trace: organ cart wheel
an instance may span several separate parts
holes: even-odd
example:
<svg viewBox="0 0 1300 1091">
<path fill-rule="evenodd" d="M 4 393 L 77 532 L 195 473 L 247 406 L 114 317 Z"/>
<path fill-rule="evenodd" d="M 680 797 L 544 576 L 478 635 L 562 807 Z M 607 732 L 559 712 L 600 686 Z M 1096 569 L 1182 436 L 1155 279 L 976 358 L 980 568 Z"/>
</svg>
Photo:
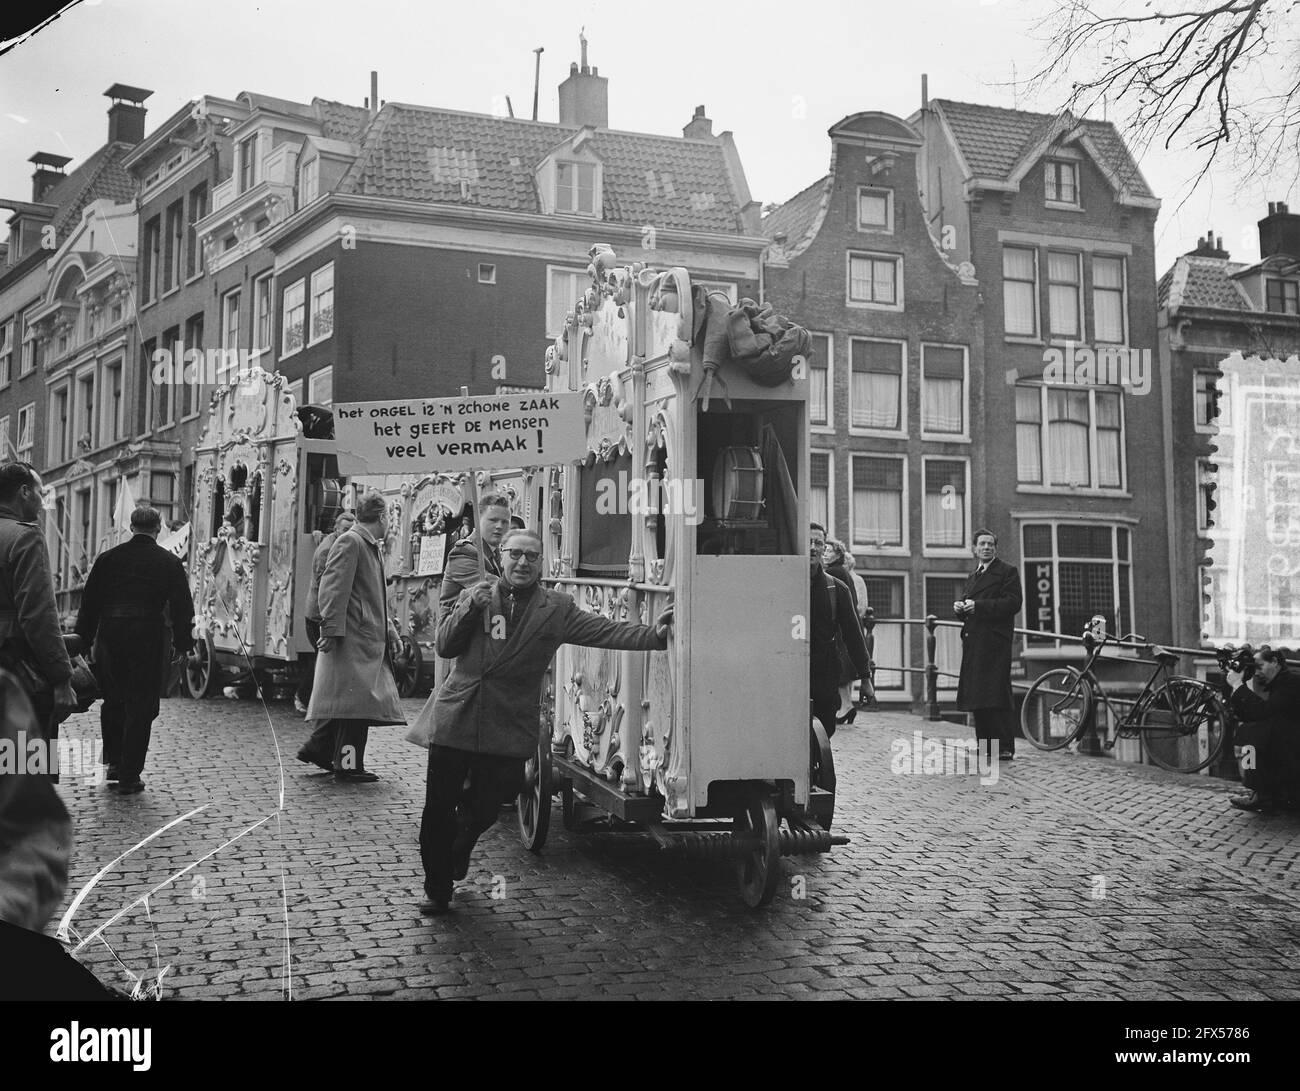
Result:
<svg viewBox="0 0 1300 1091">
<path fill-rule="evenodd" d="M 392 660 L 392 669 L 399 695 L 404 698 L 413 696 L 419 688 L 423 664 L 423 658 L 419 645 L 410 634 L 401 634 L 401 650 Z"/>
<path fill-rule="evenodd" d="M 757 839 L 754 848 L 737 862 L 737 875 L 741 897 L 752 909 L 768 905 L 775 895 L 781 876 L 779 864 L 781 854 L 780 837 L 780 823 L 773 800 L 764 788 L 756 788 L 739 804 L 733 825 L 733 835 Z"/>
<path fill-rule="evenodd" d="M 192 650 L 186 655 L 183 666 L 183 677 L 185 688 L 191 698 L 200 699 L 207 697 L 214 690 L 217 672 L 214 651 L 209 637 L 205 634 L 196 641 Z"/>
<path fill-rule="evenodd" d="M 525 764 L 524 786 L 518 797 L 518 823 L 523 844 L 531 852 L 540 854 L 546 841 L 550 817 L 552 786 L 549 732 L 539 732 L 537 751 Z"/>
<path fill-rule="evenodd" d="M 815 787 L 831 793 L 831 811 L 816 816 L 820 826 L 828 831 L 832 828 L 834 796 L 836 781 L 831 743 L 821 722 L 815 716 L 811 722 L 811 748 L 810 787 Z"/>
</svg>

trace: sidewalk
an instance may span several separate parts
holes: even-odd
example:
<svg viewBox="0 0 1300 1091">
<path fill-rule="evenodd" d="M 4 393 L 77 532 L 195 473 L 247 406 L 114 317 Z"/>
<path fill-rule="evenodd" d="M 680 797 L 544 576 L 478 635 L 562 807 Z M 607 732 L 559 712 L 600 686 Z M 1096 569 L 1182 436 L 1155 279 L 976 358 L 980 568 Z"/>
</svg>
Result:
<svg viewBox="0 0 1300 1091">
<path fill-rule="evenodd" d="M 1300 998 L 1299 816 L 1243 814 L 1226 806 L 1232 783 L 1060 753 L 1041 754 L 1022 742 L 1015 762 L 1000 764 L 998 782 L 981 786 L 979 776 L 905 775 L 890 771 L 896 743 L 910 749 L 914 735 L 957 737 L 966 729 L 899 713 L 864 714 L 834 738 L 839 789 L 835 827 L 853 840 L 827 855 L 784 859 L 787 882 L 770 909 L 751 912 L 739 901 L 726 863 L 684 861 L 661 854 L 647 836 L 567 835 L 556 807 L 546 851 L 532 857 L 519 844 L 512 814 L 484 838 L 453 915 L 420 918 L 417 828 L 423 796 L 425 752 L 401 740 L 402 729 L 374 729 L 366 763 L 384 778 L 375 785 L 340 785 L 293 758 L 308 729 L 284 704 L 267 713 L 255 702 L 164 701 L 141 796 L 124 797 L 75 781 L 61 786 L 78 828 L 69 900 L 101 866 L 174 818 L 202 805 L 201 813 L 157 837 L 110 872 L 89 894 L 73 922 L 83 935 L 162 881 L 258 821 L 261 825 L 126 913 L 104 936 L 127 968 L 152 977 L 165 965 L 164 993 L 174 998 L 284 997 L 289 952 L 293 997 L 368 996 L 396 997 L 949 997 Z M 107 981 L 130 982 L 113 952 L 96 942 L 85 958 Z M 94 715 L 69 720 L 64 733 L 94 738 Z M 276 815 L 281 780 L 270 725 L 274 725 L 284 769 L 285 811 Z"/>
</svg>

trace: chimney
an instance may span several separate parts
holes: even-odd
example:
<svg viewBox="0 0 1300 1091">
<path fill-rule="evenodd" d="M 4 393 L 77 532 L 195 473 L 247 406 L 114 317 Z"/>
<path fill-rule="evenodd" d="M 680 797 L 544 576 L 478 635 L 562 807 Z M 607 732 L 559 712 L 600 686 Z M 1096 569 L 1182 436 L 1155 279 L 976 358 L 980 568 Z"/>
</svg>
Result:
<svg viewBox="0 0 1300 1091">
<path fill-rule="evenodd" d="M 44 202 L 45 197 L 52 188 L 67 177 L 63 169 L 71 158 L 50 153 L 38 152 L 29 158 L 29 162 L 35 164 L 36 168 L 32 176 L 32 200 L 35 204 Z"/>
<path fill-rule="evenodd" d="M 1226 260 L 1231 256 L 1222 248 L 1222 236 L 1215 237 L 1213 230 L 1209 230 L 1205 236 L 1198 239 L 1197 247 L 1186 255 L 1189 256 L 1208 257 Z"/>
<path fill-rule="evenodd" d="M 598 76 L 597 68 L 587 66 L 587 39 L 580 34 L 582 65 L 571 63 L 570 74 L 559 86 L 559 123 L 568 126 L 581 126 L 608 127 L 608 78 Z"/>
<path fill-rule="evenodd" d="M 687 139 L 709 140 L 713 138 L 711 119 L 705 116 L 705 105 L 700 105 L 695 108 L 694 115 L 689 123 L 683 129 L 683 137 Z"/>
<path fill-rule="evenodd" d="M 1289 212 L 1287 204 L 1283 202 L 1270 202 L 1268 206 L 1269 214 L 1258 222 L 1261 259 L 1280 254 L 1291 258 L 1300 258 L 1300 214 Z"/>
<path fill-rule="evenodd" d="M 371 117 L 375 116 L 379 110 L 378 85 L 378 71 L 372 70 L 370 74 L 370 94 L 367 100 L 367 104 Z"/>
<path fill-rule="evenodd" d="M 149 90 L 118 83 L 111 86 L 103 95 L 114 100 L 109 110 L 108 143 L 119 142 L 137 146 L 144 138 L 146 109 L 142 104 L 153 92 Z"/>
</svg>

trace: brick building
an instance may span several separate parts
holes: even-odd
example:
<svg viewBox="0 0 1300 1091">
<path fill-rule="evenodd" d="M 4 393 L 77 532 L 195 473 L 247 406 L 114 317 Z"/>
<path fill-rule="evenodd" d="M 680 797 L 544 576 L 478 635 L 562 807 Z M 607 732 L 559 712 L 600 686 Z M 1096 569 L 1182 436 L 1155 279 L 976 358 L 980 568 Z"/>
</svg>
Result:
<svg viewBox="0 0 1300 1091">
<path fill-rule="evenodd" d="M 976 422 L 983 420 L 984 374 L 983 306 L 974 273 L 943 254 L 918 195 L 921 136 L 908 122 L 881 112 L 864 112 L 844 118 L 830 129 L 831 161 L 827 175 L 764 217 L 764 233 L 772 242 L 764 271 L 766 299 L 810 329 L 816 346 L 811 364 L 812 516 L 848 544 L 857 559 L 875 617 L 876 660 L 883 665 L 922 666 L 924 629 L 900 622 L 933 613 L 946 619 L 970 568 L 970 532 L 985 520 L 985 435 Z M 921 676 L 880 668 L 875 681 L 881 701 L 911 702 L 921 696 Z M 957 630 L 940 628 L 937 651 L 940 670 L 955 674 L 961 662 Z M 955 678 L 940 676 L 940 691 L 955 689 Z"/>
<path fill-rule="evenodd" d="M 984 395 L 974 433 L 984 437 L 984 519 L 1000 535 L 999 554 L 1021 567 L 1026 583 L 1025 627 L 1077 635 L 1094 613 L 1106 618 L 1109 632 L 1138 631 L 1166 643 L 1173 636 L 1168 531 L 1169 488 L 1165 452 L 1170 440 L 1170 382 L 1157 370 L 1156 293 L 1153 229 L 1159 205 L 1117 132 L 1111 124 L 934 99 L 909 120 L 923 135 L 920 196 L 951 260 L 972 263 L 984 299 Z M 1079 646 L 1029 639 L 1025 659 L 1079 656 Z"/>
<path fill-rule="evenodd" d="M 1210 232 L 1190 253 L 1179 257 L 1159 282 L 1159 331 L 1162 359 L 1171 375 L 1174 429 L 1168 468 L 1174 486 L 1169 498 L 1170 565 L 1174 575 L 1177 643 L 1188 646 L 1248 641 L 1296 644 L 1300 629 L 1296 616 L 1300 598 L 1300 461 L 1291 442 L 1276 443 L 1277 437 L 1295 435 L 1300 414 L 1300 232 L 1300 216 L 1281 204 L 1271 204 L 1259 227 L 1261 261 L 1254 263 L 1233 262 Z M 1225 376 L 1220 364 L 1234 353 L 1282 363 L 1265 381 L 1240 368 Z"/>
</svg>

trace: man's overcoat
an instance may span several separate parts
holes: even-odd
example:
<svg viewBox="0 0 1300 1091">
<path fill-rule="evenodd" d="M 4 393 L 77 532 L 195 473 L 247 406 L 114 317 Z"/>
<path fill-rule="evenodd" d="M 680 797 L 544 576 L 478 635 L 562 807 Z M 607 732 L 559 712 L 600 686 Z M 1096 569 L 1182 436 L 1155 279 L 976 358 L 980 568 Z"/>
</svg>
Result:
<svg viewBox="0 0 1300 1091">
<path fill-rule="evenodd" d="M 1010 679 L 1015 618 L 1021 608 L 1023 598 L 1019 573 L 1015 567 L 995 558 L 984 572 L 969 576 L 961 598 L 974 601 L 974 612 L 962 619 L 962 659 L 955 706 L 962 710 L 1013 707 Z"/>
</svg>

